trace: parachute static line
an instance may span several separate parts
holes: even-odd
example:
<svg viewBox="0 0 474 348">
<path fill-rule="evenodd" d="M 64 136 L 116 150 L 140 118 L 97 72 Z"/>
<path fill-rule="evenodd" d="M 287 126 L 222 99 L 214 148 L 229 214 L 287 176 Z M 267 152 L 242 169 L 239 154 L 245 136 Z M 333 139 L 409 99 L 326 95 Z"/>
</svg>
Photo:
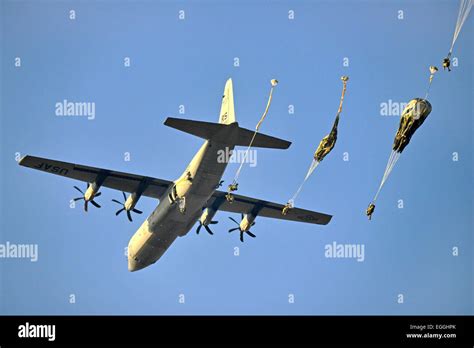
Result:
<svg viewBox="0 0 474 348">
<path fill-rule="evenodd" d="M 337 112 L 335 121 L 331 133 L 322 139 L 316 151 L 311 164 L 304 179 L 291 199 L 287 203 L 283 209 L 281 214 L 286 215 L 290 209 L 294 207 L 294 203 L 296 199 L 303 187 L 305 183 L 309 178 L 322 160 L 332 149 L 335 145 L 337 138 L 337 127 L 342 108 L 347 86 L 348 76 L 342 76 L 341 79 L 343 83 L 343 87 L 341 95 L 340 102 Z M 332 144 L 330 139 L 332 134 Z"/>
<path fill-rule="evenodd" d="M 455 43 L 464 24 L 469 14 L 474 2 L 474 0 L 461 0 L 460 2 L 460 6 L 457 19 L 455 28 L 451 45 L 448 56 L 448 58 L 451 56 Z"/>
<path fill-rule="evenodd" d="M 227 198 L 229 202 L 233 200 L 230 192 L 237 190 L 238 186 L 238 180 L 240 173 L 247 158 L 248 154 L 261 125 L 265 119 L 268 113 L 271 104 L 273 92 L 274 88 L 278 85 L 278 80 L 272 78 L 271 83 L 271 87 L 266 107 L 264 112 L 256 126 L 255 131 L 247 148 L 244 154 L 244 156 L 235 175 L 232 183 L 228 187 L 228 191 Z"/>
</svg>

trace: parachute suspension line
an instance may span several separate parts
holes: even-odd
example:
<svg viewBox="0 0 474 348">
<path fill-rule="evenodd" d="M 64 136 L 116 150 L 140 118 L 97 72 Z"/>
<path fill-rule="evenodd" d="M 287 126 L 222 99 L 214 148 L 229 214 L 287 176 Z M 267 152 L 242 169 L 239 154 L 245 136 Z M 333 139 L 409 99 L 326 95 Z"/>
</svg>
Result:
<svg viewBox="0 0 474 348">
<path fill-rule="evenodd" d="M 432 78 L 430 78 L 430 80 L 425 96 L 426 97 L 423 99 L 427 99 L 429 95 L 430 90 L 432 82 Z"/>
<path fill-rule="evenodd" d="M 399 158 L 401 154 L 402 153 L 392 150 L 382 179 L 380 185 L 372 202 L 375 203 L 381 190 L 389 176 Z"/>
<path fill-rule="evenodd" d="M 269 96 L 265 110 L 261 118 L 255 127 L 255 131 L 247 148 L 244 154 L 244 156 L 234 177 L 232 184 L 229 185 L 229 192 L 237 190 L 237 182 L 244 164 L 246 160 L 251 147 L 252 147 L 253 143 L 261 125 L 265 119 L 268 112 L 271 104 L 273 91 L 277 84 L 278 84 L 278 80 L 272 78 L 271 83 L 271 87 Z"/>
<path fill-rule="evenodd" d="M 309 169 L 306 175 L 305 180 L 306 181 L 311 175 L 319 164 L 321 162 L 319 161 L 318 161 L 314 159 L 313 160 Z"/>
<path fill-rule="evenodd" d="M 294 206 L 294 203 L 296 199 L 299 194 L 305 183 L 319 164 L 320 162 L 314 159 L 313 160 L 303 181 L 293 196 L 288 202 L 291 208 L 295 207 Z"/>
<path fill-rule="evenodd" d="M 452 53 L 455 43 L 458 37 L 463 25 L 466 20 L 473 5 L 474 1 L 474 0 L 461 0 L 460 2 L 460 6 L 457 20 L 454 33 L 452 42 L 448 56 L 449 58 Z"/>
</svg>

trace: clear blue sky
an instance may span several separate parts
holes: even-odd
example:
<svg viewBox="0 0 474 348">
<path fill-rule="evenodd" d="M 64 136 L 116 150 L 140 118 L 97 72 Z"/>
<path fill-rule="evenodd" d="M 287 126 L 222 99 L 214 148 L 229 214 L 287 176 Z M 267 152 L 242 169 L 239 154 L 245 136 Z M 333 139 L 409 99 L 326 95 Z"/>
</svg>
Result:
<svg viewBox="0 0 474 348">
<path fill-rule="evenodd" d="M 453 51 L 460 64 L 450 73 L 439 71 L 429 96 L 434 110 L 407 147 L 382 192 L 372 222 L 363 214 L 380 181 L 399 121 L 397 116 L 380 116 L 380 104 L 388 101 L 405 102 L 425 94 L 429 64 L 440 65 L 450 46 L 458 9 L 457 1 L 226 1 L 136 1 L 0 1 L 1 37 L 1 142 L 0 243 L 38 243 L 39 261 L 0 259 L 1 293 L 0 312 L 7 314 L 473 314 L 473 182 L 472 102 L 473 22 L 469 17 Z M 203 141 L 161 125 L 168 115 L 217 122 L 225 79 L 233 77 L 237 120 L 244 127 L 253 128 L 264 110 L 271 77 L 280 79 L 263 132 L 294 141 L 289 150 L 259 150 L 257 166 L 242 171 L 239 193 L 284 203 L 292 195 L 306 172 L 319 139 L 329 132 L 338 106 L 343 73 L 350 76 L 336 147 L 316 170 L 297 201 L 298 206 L 335 215 L 327 227 L 257 218 L 253 231 L 258 237 L 241 244 L 237 235 L 226 233 L 233 225 L 225 213 L 218 213 L 213 236 L 193 231 L 176 241 L 158 263 L 140 272 L 128 273 L 124 248 L 141 223 L 140 215 L 130 224 L 123 215 L 114 217 L 117 206 L 109 200 L 122 197 L 120 193 L 103 188 L 102 209 L 70 209 L 69 200 L 77 195 L 72 185 L 85 184 L 20 167 L 15 161 L 16 152 L 174 180 L 184 169 Z M 96 120 L 55 117 L 55 103 L 63 100 L 96 102 Z M 365 261 L 324 258 L 324 246 L 333 242 L 365 244 Z M 143 197 L 136 207 L 149 215 L 158 201 Z M 230 182 L 237 165 L 230 165 L 223 178 Z M 131 57 L 131 68 L 123 67 L 123 57 Z M 14 57 L 21 57 L 22 68 L 14 68 Z M 186 20 L 178 20 L 178 10 L 185 10 Z M 185 294 L 186 304 L 178 304 L 178 294 Z M 131 152 L 131 162 L 123 161 L 124 152 Z M 70 9 L 76 10 L 76 20 L 68 19 Z M 288 20 L 288 10 L 295 10 L 295 20 Z M 178 115 L 179 104 L 185 105 L 186 114 Z M 404 294 L 404 304 L 397 304 L 397 294 Z M 240 68 L 233 67 L 234 56 L 240 58 Z M 76 304 L 68 304 L 70 293 L 76 296 Z M 296 296 L 294 304 L 288 304 L 288 293 Z M 452 162 L 452 152 L 458 152 L 460 161 Z M 452 256 L 452 247 L 459 247 L 459 257 Z M 288 115 L 289 104 L 295 105 L 295 114 Z M 240 247 L 240 257 L 233 256 L 235 246 Z M 404 11 L 404 20 L 397 19 L 399 9 Z M 399 198 L 404 200 L 404 209 L 397 208 Z M 342 66 L 344 57 L 349 58 L 349 67 Z M 343 161 L 343 152 L 348 152 L 350 161 Z"/>
</svg>

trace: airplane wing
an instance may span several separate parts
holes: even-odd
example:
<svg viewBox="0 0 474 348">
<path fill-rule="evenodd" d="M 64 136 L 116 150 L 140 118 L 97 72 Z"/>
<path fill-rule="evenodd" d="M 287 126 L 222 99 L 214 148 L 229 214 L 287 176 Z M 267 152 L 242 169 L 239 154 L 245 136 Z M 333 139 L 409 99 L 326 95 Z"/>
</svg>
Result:
<svg viewBox="0 0 474 348">
<path fill-rule="evenodd" d="M 332 217 L 331 215 L 297 208 L 290 209 L 287 215 L 282 215 L 281 212 L 284 206 L 284 205 L 244 196 L 238 195 L 233 195 L 234 199 L 233 203 L 229 203 L 225 198 L 226 192 L 220 191 L 215 191 L 215 192 L 208 202 L 206 207 L 212 207 L 217 210 L 225 211 L 235 213 L 252 213 L 258 216 L 286 220 L 303 222 L 315 224 L 325 225 L 329 223 Z"/>
<path fill-rule="evenodd" d="M 104 175 L 105 179 L 102 186 L 130 193 L 135 192 L 138 187 L 143 181 L 147 180 L 147 186 L 143 193 L 144 196 L 160 199 L 172 182 L 170 181 L 132 174 L 81 165 L 32 156 L 26 156 L 20 160 L 19 165 L 58 175 L 90 183 L 94 182 L 99 174 Z"/>
</svg>

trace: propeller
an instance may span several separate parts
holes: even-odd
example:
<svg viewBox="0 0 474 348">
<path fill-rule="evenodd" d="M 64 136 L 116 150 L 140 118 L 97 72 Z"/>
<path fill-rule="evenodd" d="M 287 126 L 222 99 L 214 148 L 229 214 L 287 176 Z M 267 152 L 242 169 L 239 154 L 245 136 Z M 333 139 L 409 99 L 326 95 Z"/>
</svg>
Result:
<svg viewBox="0 0 474 348">
<path fill-rule="evenodd" d="M 84 209 L 87 213 L 88 209 L 88 205 L 89 201 L 85 199 L 85 194 L 79 187 L 75 186 L 73 187 L 82 194 L 82 195 L 83 196 L 72 199 L 75 201 L 84 200 Z M 94 201 L 94 198 L 99 197 L 101 194 L 101 192 L 97 192 L 92 198 L 90 201 L 95 207 L 100 208 L 102 207 Z M 89 187 L 89 185 L 87 184 L 86 191 Z"/>
<path fill-rule="evenodd" d="M 215 187 L 215 189 L 217 189 L 223 185 L 224 181 L 225 180 L 221 180 Z"/>
<path fill-rule="evenodd" d="M 198 235 L 200 231 L 203 226 L 210 235 L 213 235 L 213 233 L 211 229 L 210 229 L 208 225 L 211 224 L 216 224 L 219 222 L 217 221 L 210 221 L 209 224 L 203 224 L 199 219 L 199 226 L 197 228 L 196 232 Z"/>
<path fill-rule="evenodd" d="M 230 233 L 234 231 L 239 230 L 240 232 L 240 241 L 242 242 L 244 241 L 243 237 L 244 233 L 247 233 L 250 237 L 255 238 L 256 236 L 250 230 L 246 231 L 242 230 L 240 226 L 240 223 L 235 220 L 234 218 L 230 217 L 228 218 L 238 225 L 238 227 L 230 229 L 227 231 Z M 241 214 L 241 218 L 243 221 L 244 216 L 245 215 Z M 252 221 L 251 226 L 255 226 L 255 222 L 253 222 Z"/>
<path fill-rule="evenodd" d="M 112 201 L 122 206 L 122 208 L 118 210 L 115 214 L 117 217 L 122 211 L 126 211 L 127 217 L 130 222 L 134 221 L 132 220 L 131 211 L 138 214 L 142 214 L 143 212 L 139 210 L 134 208 L 130 210 L 126 208 L 125 204 L 127 200 L 126 194 L 123 192 L 122 191 L 124 201 L 123 202 L 117 201 L 119 200 L 112 199 Z"/>
</svg>

